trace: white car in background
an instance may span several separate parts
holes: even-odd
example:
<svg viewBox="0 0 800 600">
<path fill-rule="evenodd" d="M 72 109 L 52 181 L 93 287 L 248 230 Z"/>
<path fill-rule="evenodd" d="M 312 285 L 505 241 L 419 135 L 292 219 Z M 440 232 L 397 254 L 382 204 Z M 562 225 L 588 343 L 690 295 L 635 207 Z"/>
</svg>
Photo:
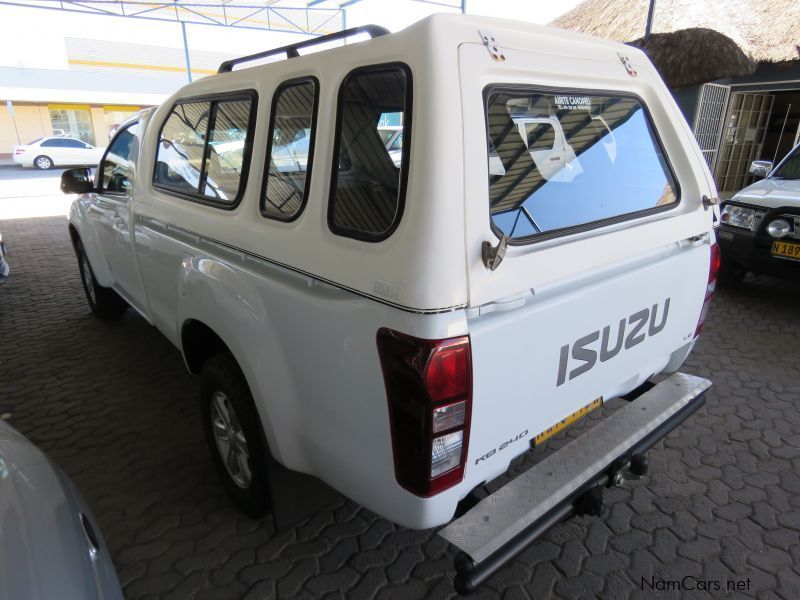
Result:
<svg viewBox="0 0 800 600">
<path fill-rule="evenodd" d="M 95 147 L 76 138 L 59 136 L 53 137 L 40 138 L 26 145 L 19 145 L 14 147 L 13 156 L 14 161 L 24 167 L 34 167 L 40 169 L 49 169 L 55 166 L 96 166 L 99 162 L 105 149 Z"/>
</svg>

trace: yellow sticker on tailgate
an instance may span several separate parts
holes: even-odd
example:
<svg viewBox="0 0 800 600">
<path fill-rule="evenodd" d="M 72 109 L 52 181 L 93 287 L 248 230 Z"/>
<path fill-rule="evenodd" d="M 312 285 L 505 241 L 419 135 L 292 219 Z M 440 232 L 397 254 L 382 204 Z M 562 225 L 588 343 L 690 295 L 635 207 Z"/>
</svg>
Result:
<svg viewBox="0 0 800 600">
<path fill-rule="evenodd" d="M 563 419 L 534 437 L 534 445 L 538 445 L 556 434 L 594 410 L 603 405 L 603 396 L 596 399 L 582 408 Z"/>
</svg>

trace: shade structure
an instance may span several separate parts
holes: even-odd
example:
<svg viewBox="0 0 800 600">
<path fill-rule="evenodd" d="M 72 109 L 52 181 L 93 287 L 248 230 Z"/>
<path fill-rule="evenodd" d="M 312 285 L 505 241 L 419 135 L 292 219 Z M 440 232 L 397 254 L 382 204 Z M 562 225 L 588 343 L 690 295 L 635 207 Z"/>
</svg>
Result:
<svg viewBox="0 0 800 600">
<path fill-rule="evenodd" d="M 796 0 L 667 0 L 655 0 L 652 33 L 665 33 L 694 28 L 708 28 L 723 34 L 735 42 L 744 52 L 747 57 L 756 62 L 780 62 L 797 60 L 800 40 L 800 3 Z M 555 20 L 551 24 L 561 28 L 585 33 L 621 42 L 629 42 L 644 36 L 650 0 L 586 0 Z"/>
<path fill-rule="evenodd" d="M 655 65 L 662 77 L 670 88 L 678 88 L 726 78 L 751 75 L 755 71 L 756 63 L 747 56 L 737 43 L 727 36 L 712 29 L 696 27 L 665 33 L 654 33 L 648 38 L 640 38 L 628 43 L 643 50 Z"/>
</svg>

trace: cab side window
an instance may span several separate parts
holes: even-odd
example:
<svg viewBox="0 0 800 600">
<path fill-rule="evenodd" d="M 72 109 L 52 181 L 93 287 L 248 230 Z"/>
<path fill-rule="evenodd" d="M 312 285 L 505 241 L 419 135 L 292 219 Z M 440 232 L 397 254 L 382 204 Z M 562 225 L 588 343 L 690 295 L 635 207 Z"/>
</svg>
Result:
<svg viewBox="0 0 800 600">
<path fill-rule="evenodd" d="M 242 195 L 249 166 L 254 128 L 254 118 L 255 93 L 246 92 L 207 100 L 178 102 L 173 108 L 161 129 L 157 151 L 153 182 L 155 187 L 208 204 L 231 208 L 236 205 Z"/>
<path fill-rule="evenodd" d="M 187 102 L 176 105 L 173 109 L 162 128 L 158 146 L 154 176 L 154 184 L 167 190 L 190 195 L 197 194 L 199 189 L 211 102 Z"/>
<path fill-rule="evenodd" d="M 334 158 L 328 214 L 329 228 L 336 234 L 361 240 L 375 242 L 385 239 L 393 232 L 399 222 L 403 208 L 409 160 L 412 86 L 410 70 L 404 64 L 395 63 L 355 69 L 346 77 L 340 87 L 334 148 Z M 381 130 L 402 127 L 402 139 L 386 148 L 387 140 Z"/>
<path fill-rule="evenodd" d="M 261 211 L 264 216 L 279 220 L 288 221 L 298 217 L 306 201 L 312 163 L 315 132 L 318 83 L 314 78 L 284 83 L 275 92 L 271 114 L 270 141 L 266 179 L 263 194 Z"/>
<path fill-rule="evenodd" d="M 213 119 L 211 125 L 203 179 L 204 186 L 201 186 L 201 193 L 210 198 L 224 202 L 233 202 L 237 196 L 241 184 L 250 115 L 250 99 L 214 103 Z"/>
<path fill-rule="evenodd" d="M 139 123 L 138 121 L 120 130 L 114 138 L 105 155 L 102 162 L 102 188 L 105 192 L 124 194 L 130 194 L 132 173 L 135 167 L 135 161 L 138 154 L 139 144 Z"/>
</svg>

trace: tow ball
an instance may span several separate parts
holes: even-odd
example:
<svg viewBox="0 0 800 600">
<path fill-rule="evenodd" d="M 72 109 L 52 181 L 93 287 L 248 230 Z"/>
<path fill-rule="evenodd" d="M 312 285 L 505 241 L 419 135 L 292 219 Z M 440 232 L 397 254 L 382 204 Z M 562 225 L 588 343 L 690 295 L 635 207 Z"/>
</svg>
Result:
<svg viewBox="0 0 800 600">
<path fill-rule="evenodd" d="M 606 487 L 619 487 L 626 481 L 631 481 L 640 479 L 647 474 L 649 466 L 646 454 L 635 454 L 628 462 L 610 469 Z M 607 507 L 604 497 L 604 486 L 599 484 L 592 487 L 578 497 L 575 502 L 575 514 L 583 516 L 592 516 L 601 517 L 605 515 Z"/>
<path fill-rule="evenodd" d="M 647 474 L 649 469 L 649 462 L 646 454 L 636 454 L 631 457 L 630 461 L 620 468 L 613 470 L 609 483 L 609 487 L 616 487 L 620 486 L 626 481 L 630 481 L 639 480 Z"/>
</svg>

